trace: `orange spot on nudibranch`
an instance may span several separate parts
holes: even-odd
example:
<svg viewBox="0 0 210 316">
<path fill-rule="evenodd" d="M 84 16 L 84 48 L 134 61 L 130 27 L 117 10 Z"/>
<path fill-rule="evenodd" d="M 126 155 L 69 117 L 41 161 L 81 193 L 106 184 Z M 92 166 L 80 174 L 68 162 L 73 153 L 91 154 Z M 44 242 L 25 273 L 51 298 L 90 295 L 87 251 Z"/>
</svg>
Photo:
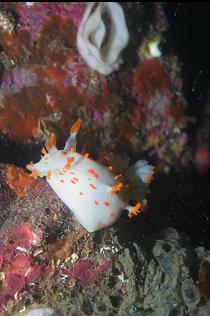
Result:
<svg viewBox="0 0 210 316">
<path fill-rule="evenodd" d="M 59 181 L 62 183 L 64 183 L 64 180 L 62 179 Z"/>
<path fill-rule="evenodd" d="M 96 190 L 98 188 L 93 184 L 89 184 L 89 185 L 92 189 Z"/>
<path fill-rule="evenodd" d="M 47 142 L 46 147 L 47 151 L 48 151 L 53 148 L 56 144 L 56 135 L 53 133 L 51 133 L 50 137 Z"/>
<path fill-rule="evenodd" d="M 71 180 L 72 185 L 73 184 L 75 184 L 77 183 L 73 180 Z"/>
<path fill-rule="evenodd" d="M 46 175 L 47 179 L 51 179 L 52 175 L 52 172 L 49 170 L 47 173 L 47 177 Z"/>
<path fill-rule="evenodd" d="M 107 201 L 105 201 L 104 204 L 105 206 L 109 206 L 111 204 Z"/>
<path fill-rule="evenodd" d="M 88 172 L 89 173 L 95 177 L 97 179 L 99 179 L 99 175 L 96 173 L 94 169 L 89 169 Z"/>
<path fill-rule="evenodd" d="M 84 195 L 84 193 L 83 192 L 79 192 L 80 195 Z"/>
<path fill-rule="evenodd" d="M 113 166 L 108 166 L 108 170 L 111 171 L 113 170 Z"/>
<path fill-rule="evenodd" d="M 65 150 L 63 150 L 63 155 L 67 155 L 67 151 Z"/>
<path fill-rule="evenodd" d="M 73 125 L 70 130 L 71 133 L 77 133 L 79 130 L 81 126 L 82 122 L 83 121 L 79 118 Z"/>
<path fill-rule="evenodd" d="M 79 182 L 79 179 L 74 177 L 73 180 L 77 182 Z"/>
<path fill-rule="evenodd" d="M 111 191 L 112 193 L 116 193 L 116 192 L 121 190 L 123 186 L 123 184 L 122 183 L 118 183 L 114 186 L 113 186 Z"/>
<path fill-rule="evenodd" d="M 73 147 L 71 148 L 70 148 L 69 152 L 72 153 L 74 153 L 76 151 L 74 147 Z"/>
<path fill-rule="evenodd" d="M 95 205 L 99 206 L 99 202 L 97 201 L 93 202 L 95 203 Z"/>
<path fill-rule="evenodd" d="M 60 172 L 59 171 L 59 175 L 64 175 L 64 173 Z"/>
<path fill-rule="evenodd" d="M 65 166 L 64 165 L 64 169 L 68 169 L 67 170 L 71 168 L 73 161 L 75 160 L 74 157 L 69 157 L 67 160 L 67 162 Z"/>
<path fill-rule="evenodd" d="M 128 214 L 128 215 L 131 219 L 132 217 L 137 215 L 140 211 L 140 209 L 142 206 L 140 202 L 136 204 L 133 208 Z"/>
</svg>

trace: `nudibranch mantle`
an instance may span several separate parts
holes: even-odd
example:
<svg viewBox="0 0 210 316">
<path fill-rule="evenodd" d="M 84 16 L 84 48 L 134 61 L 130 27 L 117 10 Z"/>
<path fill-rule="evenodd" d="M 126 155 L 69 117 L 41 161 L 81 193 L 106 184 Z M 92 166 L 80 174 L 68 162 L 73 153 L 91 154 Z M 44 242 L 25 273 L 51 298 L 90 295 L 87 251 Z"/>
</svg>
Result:
<svg viewBox="0 0 210 316">
<path fill-rule="evenodd" d="M 80 118 L 71 129 L 71 134 L 66 143 L 64 150 L 58 150 L 55 145 L 56 141 L 54 133 L 52 134 L 46 146 L 42 151 L 43 155 L 39 163 L 27 165 L 27 167 L 31 172 L 31 177 L 46 177 L 49 184 L 59 197 L 73 212 L 78 222 L 90 232 L 93 232 L 111 225 L 117 220 L 124 209 L 128 209 L 130 217 L 137 214 L 143 204 L 147 200 L 143 199 L 138 203 L 134 207 L 128 204 L 130 197 L 128 189 L 124 190 L 124 185 L 121 181 L 122 174 L 115 176 L 111 167 L 107 167 L 93 160 L 86 154 L 84 155 L 76 152 L 76 135 L 79 130 L 81 123 Z M 142 177 L 141 182 L 150 182 L 153 174 L 153 167 L 149 165 L 144 161 L 138 161 L 133 170 L 137 176 Z M 132 173 L 132 169 L 128 169 L 128 179 Z"/>
</svg>

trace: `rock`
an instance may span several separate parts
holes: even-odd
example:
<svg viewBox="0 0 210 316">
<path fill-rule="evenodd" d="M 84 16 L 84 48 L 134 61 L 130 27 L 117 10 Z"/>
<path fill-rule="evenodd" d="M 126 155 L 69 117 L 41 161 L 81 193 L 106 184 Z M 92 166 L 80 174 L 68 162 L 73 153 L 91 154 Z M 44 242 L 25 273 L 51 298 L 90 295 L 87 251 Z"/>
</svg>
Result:
<svg viewBox="0 0 210 316">
<path fill-rule="evenodd" d="M 3 215 L 1 222 L 1 249 L 9 249 L 13 246 L 7 243 L 12 240 L 11 231 L 22 232 L 23 227 L 27 227 L 27 232 L 30 232 L 30 248 L 25 240 L 25 235 L 20 235 L 26 245 L 15 250 L 21 261 L 30 258 L 26 265 L 17 265 L 15 273 L 23 275 L 27 278 L 28 270 L 33 271 L 34 267 L 40 272 L 38 277 L 34 277 L 32 282 L 18 288 L 16 299 L 10 294 L 7 282 L 4 282 L 4 288 L 0 292 L 0 303 L 1 309 L 14 314 L 23 309 L 26 305 L 33 311 L 41 311 L 33 307 L 35 303 L 46 306 L 51 310 L 58 310 L 65 315 L 94 315 L 101 316 L 108 315 L 131 316 L 137 315 L 156 316 L 183 316 L 190 312 L 193 315 L 209 315 L 209 305 L 205 296 L 197 285 L 200 270 L 205 262 L 209 259 L 210 252 L 200 247 L 194 250 L 190 245 L 189 238 L 170 228 L 153 236 L 149 235 L 142 237 L 141 233 L 137 233 L 134 239 L 132 231 L 132 223 L 119 221 L 115 225 L 91 234 L 82 228 L 75 220 L 71 212 L 55 195 L 44 180 L 33 180 L 39 183 L 32 192 L 28 190 L 23 197 L 17 196 L 11 187 L 7 185 L 6 177 L 8 165 L 0 164 L 0 179 L 2 202 L 0 209 Z M 11 264 L 13 257 L 4 257 L 6 252 L 2 252 L 2 278 L 15 268 Z M 16 228 L 12 230 L 14 223 Z M 30 255 L 26 253 L 30 250 Z M 8 197 L 7 201 L 4 196 Z"/>
</svg>

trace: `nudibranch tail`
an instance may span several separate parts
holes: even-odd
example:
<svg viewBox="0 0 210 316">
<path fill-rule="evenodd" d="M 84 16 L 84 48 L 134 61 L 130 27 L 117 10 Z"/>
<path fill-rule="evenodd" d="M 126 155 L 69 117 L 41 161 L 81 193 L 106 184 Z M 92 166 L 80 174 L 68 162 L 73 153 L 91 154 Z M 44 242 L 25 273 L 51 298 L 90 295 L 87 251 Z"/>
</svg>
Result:
<svg viewBox="0 0 210 316">
<path fill-rule="evenodd" d="M 126 208 L 129 212 L 128 216 L 131 218 L 139 213 L 141 209 L 145 209 L 147 205 L 147 200 L 144 198 L 146 194 L 148 185 L 149 185 L 153 178 L 154 172 L 154 168 L 153 166 L 148 164 L 148 162 L 143 160 L 138 160 L 134 166 L 130 167 L 126 173 L 126 180 L 128 181 L 129 185 L 129 194 L 131 199 L 135 201 L 137 200 L 138 201 L 140 196 L 140 202 L 139 202 L 134 206 L 130 206 L 129 204 Z"/>
<path fill-rule="evenodd" d="M 126 176 L 131 179 L 137 182 L 142 182 L 146 184 L 148 184 L 152 181 L 154 173 L 154 168 L 153 166 L 148 164 L 148 162 L 143 160 L 138 160 L 133 166 L 128 169 Z"/>
<path fill-rule="evenodd" d="M 147 161 L 138 161 L 136 164 L 137 169 L 137 173 L 141 179 L 144 183 L 148 184 L 153 180 L 154 172 L 154 167 L 150 165 L 149 165 Z"/>
</svg>

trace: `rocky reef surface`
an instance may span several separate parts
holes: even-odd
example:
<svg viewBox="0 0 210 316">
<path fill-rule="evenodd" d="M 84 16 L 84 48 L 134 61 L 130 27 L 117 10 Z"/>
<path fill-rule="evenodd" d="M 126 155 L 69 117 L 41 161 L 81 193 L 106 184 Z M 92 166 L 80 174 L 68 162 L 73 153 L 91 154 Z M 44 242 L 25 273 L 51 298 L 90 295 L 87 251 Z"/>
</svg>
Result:
<svg viewBox="0 0 210 316">
<path fill-rule="evenodd" d="M 0 169 L 1 202 L 0 207 L 1 221 L 0 256 L 1 276 L 0 303 L 2 315 L 30 315 L 43 309 L 44 314 L 48 307 L 48 315 L 109 315 L 128 315 L 132 316 L 143 315 L 164 316 L 183 315 L 200 315 L 207 316 L 210 312 L 209 296 L 210 260 L 210 252 L 201 247 L 193 248 L 190 238 L 179 233 L 173 227 L 157 234 L 151 234 L 145 235 L 140 232 L 131 230 L 132 222 L 126 218 L 122 218 L 113 226 L 91 234 L 79 225 L 70 211 L 59 199 L 44 180 L 34 180 L 20 168 L 11 165 L 1 164 Z"/>
<path fill-rule="evenodd" d="M 25 162 L 24 158 L 34 145 L 42 146 L 51 132 L 56 132 L 61 143 L 67 137 L 69 128 L 78 117 L 82 118 L 85 125 L 84 132 L 81 136 L 83 148 L 95 155 L 111 151 L 131 157 L 139 155 L 148 156 L 162 168 L 186 164 L 190 155 L 187 150 L 186 118 L 184 114 L 186 102 L 182 92 L 181 65 L 175 54 L 164 49 L 164 35 L 168 27 L 168 23 L 161 4 L 125 3 L 118 8 L 124 17 L 129 34 L 129 41 L 122 53 L 120 68 L 106 76 L 100 73 L 89 66 L 79 53 L 77 45 L 77 34 L 86 9 L 85 3 L 69 3 L 63 2 L 47 3 L 3 2 L 0 6 L 1 13 L 0 20 L 0 76 L 1 80 L 0 97 L 0 127 L 1 161 L 11 161 L 8 149 L 18 146 L 25 154 L 20 157 L 16 154 L 15 163 L 20 165 Z M 106 29 L 110 30 L 109 17 L 104 22 L 102 13 L 101 22 L 105 23 Z M 112 38 L 115 45 L 120 45 L 120 38 Z M 107 42 L 107 51 L 112 50 L 112 42 Z M 92 13 L 87 24 L 91 27 L 91 17 L 95 21 Z M 110 5 L 111 19 L 115 14 Z M 117 5 L 113 5 L 114 11 Z"/>
</svg>

